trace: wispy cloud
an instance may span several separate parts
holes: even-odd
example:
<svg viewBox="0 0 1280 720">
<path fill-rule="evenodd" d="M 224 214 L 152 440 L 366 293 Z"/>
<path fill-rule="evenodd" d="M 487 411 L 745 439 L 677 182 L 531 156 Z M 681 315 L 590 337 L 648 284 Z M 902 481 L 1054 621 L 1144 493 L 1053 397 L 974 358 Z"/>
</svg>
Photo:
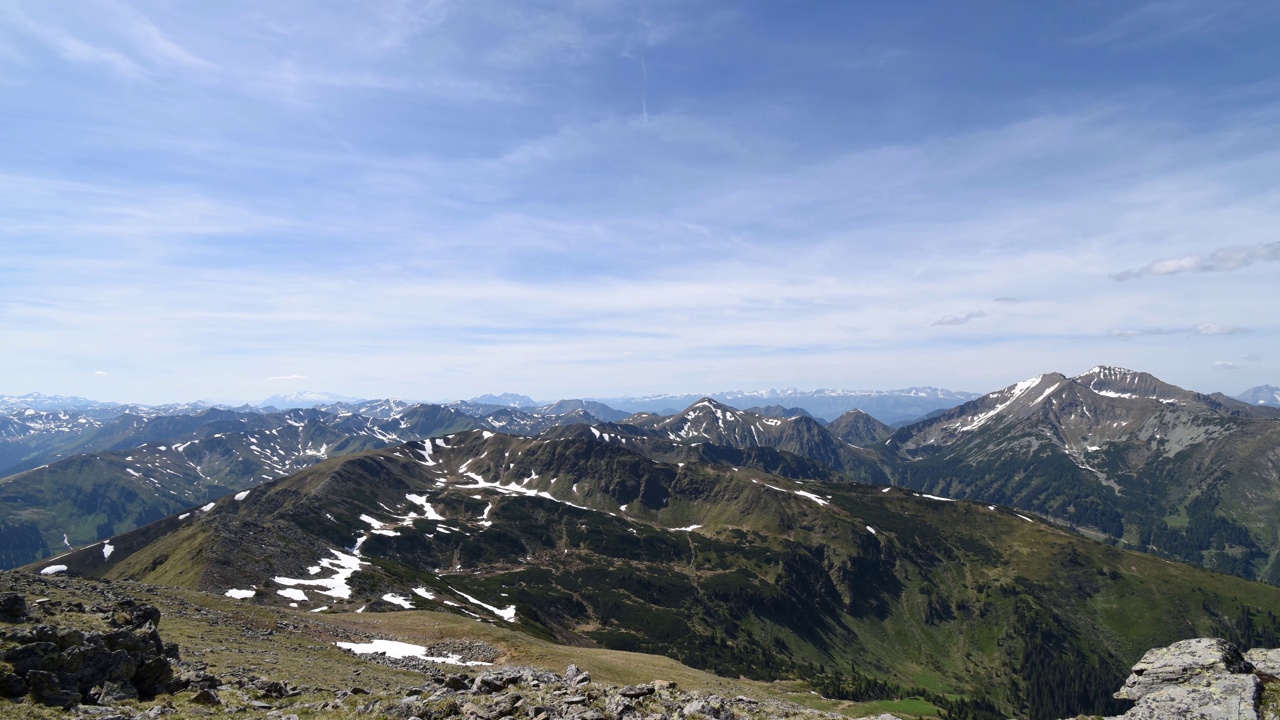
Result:
<svg viewBox="0 0 1280 720">
<path fill-rule="evenodd" d="M 1074 39 L 1080 43 L 1094 45 L 1114 44 L 1142 46 L 1190 38 L 1203 38 L 1257 29 L 1280 20 L 1280 12 L 1274 4 L 1253 2 L 1249 0 L 1159 0 L 1145 4 L 1113 20 L 1094 32 Z"/>
<path fill-rule="evenodd" d="M 1162 328 L 1126 328 L 1122 329 L 1114 329 L 1108 332 L 1108 337 L 1119 338 L 1127 338 L 1153 336 L 1159 336 L 1177 334 L 1186 330 L 1181 330 Z"/>
<path fill-rule="evenodd" d="M 986 313 L 982 311 L 973 311 L 962 316 L 946 315 L 930 324 L 933 326 L 951 326 L 967 324 L 972 320 L 985 317 Z"/>
<path fill-rule="evenodd" d="M 309 377 L 304 375 L 293 374 L 291 375 L 287 375 L 273 376 L 268 378 L 268 381 L 272 382 L 285 381 L 296 381 L 309 379 Z"/>
<path fill-rule="evenodd" d="M 1203 323 L 1191 327 L 1175 328 L 1135 328 L 1113 329 L 1107 333 L 1107 337 L 1120 338 L 1127 338 L 1153 336 L 1162 336 L 1186 334 L 1196 336 L 1221 336 L 1245 334 L 1252 331 L 1247 328 L 1210 323 Z"/>
<path fill-rule="evenodd" d="M 1240 363 L 1232 361 L 1215 361 L 1212 367 L 1216 370 L 1222 370 L 1231 371 L 1243 369 L 1245 366 Z"/>
<path fill-rule="evenodd" d="M 1233 246 L 1220 249 L 1206 256 L 1192 255 L 1155 261 L 1143 267 L 1127 270 L 1111 275 L 1112 279 L 1120 282 L 1150 275 L 1171 275 L 1183 273 L 1227 272 L 1247 267 L 1257 262 L 1280 261 L 1280 241 L 1250 246 Z"/>
<path fill-rule="evenodd" d="M 1234 335 L 1249 333 L 1249 329 L 1240 327 L 1226 326 L 1218 324 L 1207 323 L 1195 326 L 1192 330 L 1194 335 L 1209 336 Z"/>
</svg>

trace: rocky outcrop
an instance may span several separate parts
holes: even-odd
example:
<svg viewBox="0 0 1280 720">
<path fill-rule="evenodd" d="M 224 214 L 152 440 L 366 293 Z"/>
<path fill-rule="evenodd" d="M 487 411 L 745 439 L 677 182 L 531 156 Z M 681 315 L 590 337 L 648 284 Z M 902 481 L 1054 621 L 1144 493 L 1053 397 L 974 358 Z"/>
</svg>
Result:
<svg viewBox="0 0 1280 720">
<path fill-rule="evenodd" d="M 1280 680 L 1274 673 L 1280 669 L 1280 650 L 1252 650 L 1245 654 L 1224 639 L 1198 638 L 1175 643 L 1167 647 L 1149 650 L 1133 668 L 1131 674 L 1115 697 L 1135 701 L 1135 706 L 1123 715 L 1107 720 L 1272 720 L 1280 717 L 1268 697 L 1272 689 L 1280 692 Z"/>
<path fill-rule="evenodd" d="M 14 699 L 29 696 L 33 702 L 56 707 L 71 707 L 82 704 L 108 704 L 129 699 L 147 699 L 179 689 L 181 682 L 175 679 L 172 662 L 178 658 L 177 646 L 164 644 L 157 630 L 161 613 L 152 606 L 128 601 L 111 606 L 84 607 L 81 603 L 53 608 L 42 602 L 37 616 L 32 614 L 25 597 L 12 593 L 0 596 L 0 697 Z M 68 613 L 86 617 L 79 622 L 59 624 L 56 619 Z M 95 623 L 104 627 L 100 632 L 87 632 L 79 628 Z"/>
<path fill-rule="evenodd" d="M 814 711 L 786 702 L 679 690 L 673 682 L 660 680 L 637 685 L 619 686 L 594 683 L 589 672 L 572 664 L 561 674 L 530 667 L 513 666 L 484 670 L 474 675 L 418 666 L 424 675 L 424 685 L 407 690 L 402 697 L 373 696 L 357 688 L 338 693 L 333 700 L 311 709 L 324 713 L 351 708 L 398 720 L 437 718 L 495 719 L 513 717 L 547 720 L 564 717 L 579 720 L 644 720 L 648 718 L 675 718 L 685 720 L 849 720 L 846 716 Z M 364 659 L 405 668 L 401 661 L 374 654 L 360 656 Z M 897 720 L 892 715 L 863 720 Z"/>
</svg>

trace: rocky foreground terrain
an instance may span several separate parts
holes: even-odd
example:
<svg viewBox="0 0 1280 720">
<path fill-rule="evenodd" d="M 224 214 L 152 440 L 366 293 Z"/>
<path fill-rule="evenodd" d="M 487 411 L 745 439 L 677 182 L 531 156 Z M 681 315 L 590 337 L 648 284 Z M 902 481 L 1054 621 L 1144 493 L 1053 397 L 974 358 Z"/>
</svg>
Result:
<svg viewBox="0 0 1280 720">
<path fill-rule="evenodd" d="M 809 719 L 863 717 L 886 720 L 916 716 L 901 713 L 866 716 L 856 706 L 828 704 L 825 711 L 783 699 L 760 684 L 755 697 L 742 692 L 744 686 L 710 676 L 680 676 L 681 680 L 655 679 L 643 656 L 615 653 L 603 657 L 585 649 L 554 646 L 565 655 L 537 655 L 468 630 L 484 623 L 443 619 L 444 628 L 422 646 L 426 658 L 400 655 L 386 636 L 404 633 L 404 627 L 431 625 L 438 614 L 320 615 L 218 603 L 217 598 L 130 583 L 0 572 L 0 718 L 186 719 L 226 716 L 278 720 L 391 718 L 429 720 L 687 720 Z M 1243 652 L 1223 639 L 1199 638 L 1148 651 L 1115 697 L 1136 703 L 1128 712 L 1105 720 L 1280 720 L 1280 650 L 1255 649 Z M 556 673 L 545 668 L 576 653 L 589 660 Z M 358 655 L 337 650 L 337 643 L 383 649 Z M 174 643 L 161 634 L 162 621 L 180 641 Z M 600 674 L 621 683 L 594 677 L 588 666 L 599 667 Z M 619 661 L 637 672 L 619 674 Z M 635 683 L 636 673 L 652 675 Z"/>
<path fill-rule="evenodd" d="M 172 613 L 186 629 L 186 643 L 166 642 L 161 635 L 162 615 L 138 585 L 5 573 L 0 576 L 0 718 L 184 719 L 223 716 L 285 720 L 365 718 L 440 720 L 447 718 L 554 720 L 561 717 L 583 720 L 648 719 L 848 718 L 776 699 L 683 688 L 671 679 L 624 685 L 596 681 L 590 671 L 571 663 L 562 674 L 527 665 L 504 664 L 505 650 L 475 639 L 443 639 L 426 647 L 430 656 L 448 657 L 448 664 L 381 654 L 347 655 L 345 673 L 302 674 L 310 659 L 293 651 L 283 636 L 299 633 L 300 626 L 276 620 L 276 629 L 263 629 L 258 618 L 245 618 L 244 628 L 226 627 L 237 619 L 178 601 Z M 333 636 L 364 643 L 375 636 L 367 632 L 329 628 Z M 232 646 L 216 644 L 239 633 L 256 642 Z M 302 645 L 315 652 L 318 663 L 331 647 Z M 190 638 L 192 620 L 205 624 Z"/>
</svg>

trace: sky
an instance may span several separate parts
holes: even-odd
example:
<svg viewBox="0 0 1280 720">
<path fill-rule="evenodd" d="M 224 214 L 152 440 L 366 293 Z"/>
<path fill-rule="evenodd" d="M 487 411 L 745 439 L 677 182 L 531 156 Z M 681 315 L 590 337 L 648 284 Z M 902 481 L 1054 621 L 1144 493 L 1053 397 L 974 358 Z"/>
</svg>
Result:
<svg viewBox="0 0 1280 720">
<path fill-rule="evenodd" d="M 1237 0 L 1088 1 L 1059 3 L 632 0 L 224 0 L 209 4 L 156 0 L 0 0 L 0 394 L 57 393 L 121 402 L 248 401 L 303 390 L 430 401 L 512 391 L 541 399 L 777 388 L 888 389 L 928 385 L 984 393 L 1045 372 L 1081 373 L 1099 363 L 1129 367 L 1196 391 L 1236 393 L 1280 378 L 1280 4 Z"/>
</svg>

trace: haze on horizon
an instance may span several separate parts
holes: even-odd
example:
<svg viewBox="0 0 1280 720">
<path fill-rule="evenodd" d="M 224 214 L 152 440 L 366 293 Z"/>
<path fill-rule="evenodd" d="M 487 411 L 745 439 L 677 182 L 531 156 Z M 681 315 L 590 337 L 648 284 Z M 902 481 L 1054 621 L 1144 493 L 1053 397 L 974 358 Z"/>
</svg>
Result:
<svg viewBox="0 0 1280 720">
<path fill-rule="evenodd" d="M 1129 367 L 1193 390 L 1234 394 L 1257 384 L 1280 385 L 1280 53 L 1274 52 L 1280 5 L 1224 0 L 1019 5 L 1004 3 L 843 3 L 383 0 L 358 3 L 101 1 L 72 4 L 0 0 L 0 117 L 6 136 L 0 180 L 0 394 L 43 393 L 152 404 L 201 398 L 248 402 L 307 388 L 369 398 L 453 399 L 513 391 L 541 399 L 777 388 L 889 389 L 925 385 L 984 392 L 1045 372 L 1081 373 L 1098 363 Z"/>
</svg>

